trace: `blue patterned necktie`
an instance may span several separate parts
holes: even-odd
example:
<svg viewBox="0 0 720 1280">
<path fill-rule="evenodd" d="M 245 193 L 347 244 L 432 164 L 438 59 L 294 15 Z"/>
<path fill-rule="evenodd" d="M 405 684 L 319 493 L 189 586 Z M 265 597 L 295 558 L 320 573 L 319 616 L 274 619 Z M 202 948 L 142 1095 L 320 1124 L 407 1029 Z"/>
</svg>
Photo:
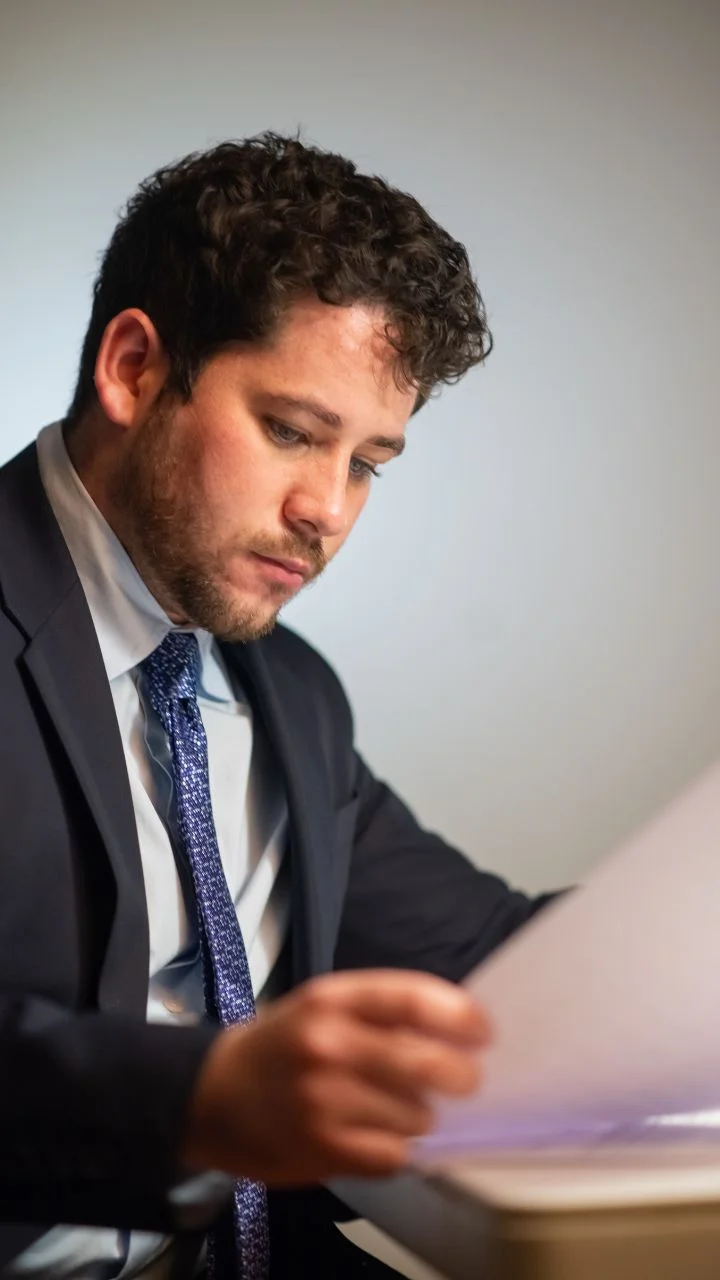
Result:
<svg viewBox="0 0 720 1280">
<path fill-rule="evenodd" d="M 197 701 L 196 685 L 200 662 L 197 639 L 192 633 L 170 632 L 156 650 L 141 664 L 145 692 L 168 737 L 171 751 L 178 833 L 191 870 L 197 906 L 207 1009 L 224 1025 L 248 1022 L 256 1014 L 247 956 L 235 908 L 222 867 L 213 818 L 209 782 L 207 741 Z M 269 1266 L 267 1197 L 264 1185 L 243 1178 L 236 1183 L 234 1202 L 235 1231 L 239 1274 L 243 1280 L 265 1280 Z M 211 1239 L 209 1253 L 217 1274 L 220 1265 Z"/>
</svg>

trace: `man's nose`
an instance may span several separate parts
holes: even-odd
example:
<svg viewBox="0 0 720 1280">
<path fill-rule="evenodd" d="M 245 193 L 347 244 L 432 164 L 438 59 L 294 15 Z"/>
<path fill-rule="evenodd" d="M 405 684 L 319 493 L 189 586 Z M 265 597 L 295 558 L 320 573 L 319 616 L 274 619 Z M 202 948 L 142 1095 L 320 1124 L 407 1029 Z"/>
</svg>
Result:
<svg viewBox="0 0 720 1280">
<path fill-rule="evenodd" d="M 334 462 L 312 468 L 292 490 L 285 501 L 284 514 L 287 522 L 305 534 L 323 538 L 337 537 L 345 531 L 348 517 L 347 506 L 347 464 Z"/>
</svg>

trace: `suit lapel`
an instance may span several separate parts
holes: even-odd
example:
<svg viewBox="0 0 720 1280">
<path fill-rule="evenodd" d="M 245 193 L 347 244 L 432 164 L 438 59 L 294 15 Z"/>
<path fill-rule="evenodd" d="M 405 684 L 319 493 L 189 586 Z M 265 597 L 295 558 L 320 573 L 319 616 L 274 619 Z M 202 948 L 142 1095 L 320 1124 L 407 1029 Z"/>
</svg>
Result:
<svg viewBox="0 0 720 1280">
<path fill-rule="evenodd" d="M 30 447 L 0 471 L 0 548 L 4 605 L 26 636 L 29 642 L 22 660 L 56 732 L 98 830 L 98 848 L 85 850 L 87 857 L 108 857 L 115 883 L 111 928 L 100 981 L 100 1004 L 104 1010 L 145 1007 L 148 969 L 148 927 L 141 859 L 124 754 L 104 665 L 84 592 L 40 481 L 35 445 Z M 266 730 L 285 784 L 289 809 L 292 870 L 293 979 L 298 982 L 331 966 L 338 909 L 333 862 L 337 834 L 321 761 L 313 752 L 308 728 L 317 716 L 310 695 L 292 673 L 269 666 L 260 643 L 222 646 L 230 666 L 239 672 L 255 713 Z"/>
<path fill-rule="evenodd" d="M 91 617 L 77 574 L 42 487 L 34 445 L 3 469 L 0 490 L 0 542 L 6 549 L 3 555 L 3 592 L 6 608 L 29 639 L 22 661 L 49 717 L 95 823 L 99 839 L 96 847 L 83 850 L 85 858 L 109 857 L 115 884 L 115 901 L 110 906 L 112 919 L 99 987 L 101 1008 L 112 1010 L 143 1008 L 147 997 L 148 929 L 141 859 L 125 761 L 110 689 Z"/>
<path fill-rule="evenodd" d="M 229 663 L 240 675 L 255 715 L 261 719 L 278 762 L 286 790 L 290 823 L 292 891 L 293 980 L 300 982 L 331 967 L 336 933 L 337 913 L 335 904 L 333 861 L 336 834 L 327 800 L 328 783 L 319 759 L 313 754 L 308 727 L 314 723 L 316 714 L 308 694 L 296 677 L 283 680 L 283 672 L 269 667 L 260 641 L 246 645 L 223 645 L 223 651 Z"/>
</svg>

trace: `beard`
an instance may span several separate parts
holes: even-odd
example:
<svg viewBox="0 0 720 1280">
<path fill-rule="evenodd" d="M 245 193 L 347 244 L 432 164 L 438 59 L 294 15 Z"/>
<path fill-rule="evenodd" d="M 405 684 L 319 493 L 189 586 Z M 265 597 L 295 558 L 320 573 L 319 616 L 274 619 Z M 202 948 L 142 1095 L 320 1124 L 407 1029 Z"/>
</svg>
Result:
<svg viewBox="0 0 720 1280">
<path fill-rule="evenodd" d="M 238 590 L 231 587 L 223 572 L 231 557 L 250 552 L 271 558 L 301 559 L 312 567 L 308 581 L 315 580 L 328 563 L 320 539 L 312 542 L 290 531 L 280 538 L 258 533 L 221 546 L 190 478 L 198 471 L 196 459 L 180 448 L 173 426 L 172 405 L 160 402 L 135 434 L 107 492 L 118 519 L 118 535 L 143 581 L 173 622 L 206 630 L 221 640 L 248 643 L 272 632 L 282 606 L 288 602 L 286 591 L 278 584 L 268 584 L 268 591 L 277 595 L 277 607 L 243 601 Z"/>
</svg>

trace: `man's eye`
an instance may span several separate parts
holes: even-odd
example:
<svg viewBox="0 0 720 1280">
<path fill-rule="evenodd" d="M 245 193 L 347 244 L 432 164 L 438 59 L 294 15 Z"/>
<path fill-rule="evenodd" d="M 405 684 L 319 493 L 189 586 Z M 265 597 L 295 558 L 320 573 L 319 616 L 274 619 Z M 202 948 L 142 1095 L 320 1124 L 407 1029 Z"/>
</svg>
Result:
<svg viewBox="0 0 720 1280">
<path fill-rule="evenodd" d="M 291 445 L 302 442 L 307 438 L 302 433 L 287 425 L 271 418 L 267 423 L 267 428 L 270 435 L 276 443 L 283 445 Z"/>
<path fill-rule="evenodd" d="M 381 474 L 376 465 L 358 458 L 352 458 L 350 465 L 350 472 L 351 478 L 358 480 L 364 480 L 372 477 L 377 478 L 381 478 Z"/>
</svg>

